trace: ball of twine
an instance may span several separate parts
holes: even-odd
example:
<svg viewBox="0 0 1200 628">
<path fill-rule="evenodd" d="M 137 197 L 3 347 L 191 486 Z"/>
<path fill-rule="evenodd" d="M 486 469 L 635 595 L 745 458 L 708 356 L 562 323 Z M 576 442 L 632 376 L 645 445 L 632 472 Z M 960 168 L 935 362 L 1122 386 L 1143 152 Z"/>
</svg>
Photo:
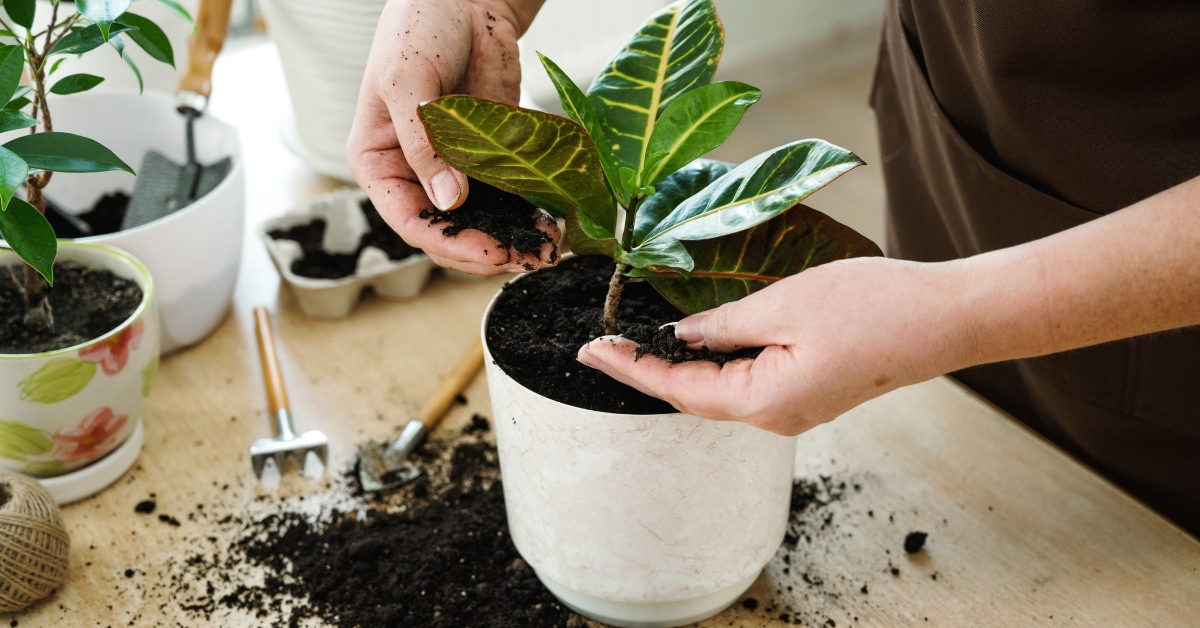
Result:
<svg viewBox="0 0 1200 628">
<path fill-rule="evenodd" d="M 54 589 L 63 583 L 67 574 L 70 538 L 63 524 L 61 511 L 48 491 L 34 479 L 16 475 L 0 474 L 0 613 L 20 610 L 45 597 Z"/>
</svg>

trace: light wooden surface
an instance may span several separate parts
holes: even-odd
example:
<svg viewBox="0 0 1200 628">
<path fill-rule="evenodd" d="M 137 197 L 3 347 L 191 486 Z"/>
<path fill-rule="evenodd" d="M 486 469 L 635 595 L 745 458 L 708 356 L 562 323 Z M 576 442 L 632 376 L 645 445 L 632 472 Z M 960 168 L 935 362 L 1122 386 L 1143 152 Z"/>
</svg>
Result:
<svg viewBox="0 0 1200 628">
<path fill-rule="evenodd" d="M 781 612 L 807 626 L 1001 625 L 1194 626 L 1200 614 L 1200 543 L 950 382 L 940 379 L 893 392 L 801 437 L 797 476 L 848 484 L 843 499 L 806 515 L 798 548 L 780 553 L 749 593 L 759 604 L 754 612 L 738 605 L 703 626 L 782 626 Z M 219 610 L 210 623 L 180 610 L 189 598 L 168 586 L 186 556 L 213 549 L 216 519 L 228 513 L 266 512 L 285 498 L 291 505 L 336 499 L 330 476 L 313 482 L 294 473 L 256 483 L 247 456 L 247 445 L 270 431 L 254 341 L 251 307 L 264 303 L 274 311 L 280 355 L 299 431 L 321 428 L 330 438 L 330 469 L 338 474 L 348 466 L 358 442 L 393 435 L 411 418 L 476 338 L 483 307 L 504 278 L 458 284 L 439 277 L 419 299 L 401 304 L 369 298 L 345 321 L 306 319 L 280 287 L 260 243 L 248 236 L 234 312 L 207 342 L 164 360 L 145 416 L 146 446 L 136 466 L 110 490 L 64 510 L 72 538 L 71 579 L 56 595 L 15 618 L 21 626 L 260 626 L 271 622 Z M 335 184 L 310 174 L 281 146 L 277 127 L 285 91 L 273 48 L 261 44 L 227 54 L 217 63 L 212 113 L 240 127 L 247 160 L 248 234 L 259 221 Z M 441 429 L 458 429 L 474 411 L 489 415 L 486 382 L 478 376 L 465 393 L 470 403 L 452 408 Z M 181 520 L 177 527 L 134 513 L 134 505 L 154 493 L 160 512 Z M 905 557 L 902 539 L 912 529 L 930 533 L 925 552 Z"/>
</svg>

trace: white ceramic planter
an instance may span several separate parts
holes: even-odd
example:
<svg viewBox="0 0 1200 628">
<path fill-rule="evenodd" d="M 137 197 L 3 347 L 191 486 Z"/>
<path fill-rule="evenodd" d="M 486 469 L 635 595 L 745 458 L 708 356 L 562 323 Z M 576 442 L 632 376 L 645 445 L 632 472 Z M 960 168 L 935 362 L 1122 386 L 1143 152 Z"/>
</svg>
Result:
<svg viewBox="0 0 1200 628">
<path fill-rule="evenodd" d="M 354 275 L 337 279 L 310 278 L 298 275 L 291 271 L 292 263 L 302 256 L 301 247 L 295 241 L 270 237 L 269 232 L 276 229 L 284 230 L 320 219 L 326 222 L 326 241 L 330 240 L 331 229 L 336 235 L 332 238 L 339 250 L 330 250 L 328 245 L 322 247 L 331 252 L 353 252 L 369 228 L 359 204 L 367 199 L 365 191 L 344 188 L 316 197 L 307 204 L 278 217 L 265 221 L 259 228 L 259 235 L 281 277 L 296 297 L 302 311 L 309 316 L 328 318 L 341 318 L 347 316 L 359 302 L 363 290 L 370 286 L 380 297 L 391 300 L 403 300 L 417 297 L 427 284 L 435 265 L 427 255 L 419 252 L 401 260 L 391 260 L 383 250 L 369 246 L 360 253 Z"/>
<path fill-rule="evenodd" d="M 213 191 L 182 210 L 145 225 L 113 234 L 81 238 L 79 242 L 107 244 L 128 251 L 144 263 L 154 277 L 162 320 L 161 350 L 165 354 L 201 341 L 222 321 L 231 303 L 242 251 L 245 195 L 243 162 L 237 130 L 207 114 L 196 122 L 197 156 L 202 163 L 211 163 L 229 155 L 234 160 L 229 175 Z M 181 164 L 185 161 L 184 118 L 175 109 L 173 97 L 159 93 L 136 94 L 86 93 L 52 99 L 54 130 L 77 133 L 98 140 L 137 170 L 147 150 L 155 149 Z M 74 174 L 56 172 L 45 194 L 72 214 L 85 213 L 102 194 L 118 190 L 132 193 L 135 177 L 124 172 Z M 0 143 L 14 136 L 4 133 Z"/>
<path fill-rule="evenodd" d="M 581 614 L 615 626 L 650 628 L 685 625 L 716 614 L 737 599 L 753 582 L 783 541 L 788 515 L 796 441 L 739 423 L 710 421 L 686 414 L 624 415 L 585 410 L 550 400 L 521 386 L 494 363 L 486 341 L 486 329 L 495 298 L 483 318 L 485 362 L 492 404 L 509 528 L 517 548 L 545 585 L 566 605 Z"/>
<path fill-rule="evenodd" d="M 142 303 L 130 318 L 108 334 L 76 346 L 38 354 L 0 355 L 0 468 L 38 476 L 61 504 L 93 494 L 116 480 L 132 464 L 140 450 L 142 411 L 159 363 L 159 321 L 154 283 L 147 268 L 126 252 L 108 246 L 61 242 L 57 261 L 72 261 L 107 270 L 138 283 L 144 294 Z M 20 261 L 12 251 L 0 250 L 0 267 Z"/>
</svg>

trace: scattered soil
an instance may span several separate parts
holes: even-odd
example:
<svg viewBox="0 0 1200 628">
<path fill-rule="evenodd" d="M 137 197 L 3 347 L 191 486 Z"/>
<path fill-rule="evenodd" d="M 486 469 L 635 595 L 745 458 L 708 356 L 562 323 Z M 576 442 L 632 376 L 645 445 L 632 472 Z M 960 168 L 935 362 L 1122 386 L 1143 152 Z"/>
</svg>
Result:
<svg viewBox="0 0 1200 628">
<path fill-rule="evenodd" d="M 728 354 L 711 352 L 706 346 L 696 350 L 689 349 L 686 342 L 675 337 L 673 325 L 668 327 L 637 324 L 628 327 L 621 335 L 640 344 L 635 353 L 635 360 L 647 354 L 666 360 L 673 364 L 692 361 L 707 361 L 722 365 L 736 360 L 756 358 L 762 351 L 762 347 L 744 349 Z"/>
<path fill-rule="evenodd" d="M 0 270 L 0 354 L 21 354 L 51 351 L 77 345 L 99 337 L 113 330 L 129 318 L 137 309 L 143 298 L 142 290 L 135 282 L 118 276 L 106 270 L 94 269 L 72 262 L 62 262 L 54 265 L 55 286 L 51 289 L 42 278 L 43 287 L 48 296 L 54 321 L 54 328 L 46 330 L 31 330 L 24 325 L 25 305 L 19 281 L 23 274 L 22 267 L 13 265 Z"/>
<path fill-rule="evenodd" d="M 590 410 L 636 414 L 675 413 L 674 408 L 662 400 L 646 395 L 578 362 L 576 356 L 579 348 L 603 333 L 602 313 L 609 282 L 615 263 L 606 257 L 584 256 L 566 260 L 555 268 L 542 270 L 506 285 L 498 299 L 487 328 L 487 341 L 496 364 L 523 386 L 553 400 Z M 683 314 L 645 282 L 631 282 L 625 286 L 618 313 L 621 332 L 635 325 L 657 326 L 683 318 Z"/>
<path fill-rule="evenodd" d="M 136 505 L 134 509 L 136 513 L 143 514 L 152 514 L 155 510 L 157 505 L 155 501 L 151 500 L 143 500 Z"/>
<path fill-rule="evenodd" d="M 117 191 L 105 195 L 98 199 L 89 211 L 75 216 L 90 227 L 90 232 L 85 233 L 81 231 L 65 219 L 57 215 L 52 211 L 47 211 L 46 216 L 58 238 L 75 238 L 87 236 L 111 234 L 120 231 L 121 224 L 131 198 L 123 192 Z M 52 202 L 48 200 L 47 207 L 52 206 Z M 59 213 L 66 211 L 58 208 Z"/>
<path fill-rule="evenodd" d="M 541 210 L 520 196 L 506 192 L 476 179 L 469 179 L 469 195 L 461 206 L 446 213 L 436 209 L 421 210 L 418 217 L 429 220 L 430 225 L 444 223 L 448 225 L 441 230 L 445 236 L 454 236 L 467 229 L 479 230 L 493 238 L 501 249 L 514 249 L 521 253 L 539 257 L 544 244 L 553 242 L 549 235 L 536 227 Z M 535 270 L 530 264 L 527 270 Z M 553 258 L 557 259 L 556 251 Z"/>
<path fill-rule="evenodd" d="M 320 219 L 285 230 L 280 229 L 272 230 L 267 234 L 274 239 L 288 239 L 298 242 L 302 251 L 302 256 L 293 262 L 291 268 L 292 272 L 303 277 L 322 279 L 340 279 L 354 274 L 359 256 L 368 245 L 384 250 L 390 260 L 399 261 L 420 251 L 409 245 L 393 230 L 389 227 L 368 199 L 360 204 L 367 219 L 369 231 L 363 235 L 355 252 L 350 254 L 331 254 L 321 248 L 326 222 Z"/>
<path fill-rule="evenodd" d="M 925 544 L 928 534 L 924 532 L 914 531 L 907 534 L 904 541 L 904 548 L 906 553 L 910 554 L 914 554 L 921 551 Z"/>
</svg>

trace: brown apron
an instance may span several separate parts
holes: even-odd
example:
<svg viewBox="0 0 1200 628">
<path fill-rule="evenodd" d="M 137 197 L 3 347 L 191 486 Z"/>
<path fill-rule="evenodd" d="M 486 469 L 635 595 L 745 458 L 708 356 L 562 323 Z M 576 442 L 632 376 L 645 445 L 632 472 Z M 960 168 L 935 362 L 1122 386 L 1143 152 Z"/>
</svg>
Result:
<svg viewBox="0 0 1200 628">
<path fill-rule="evenodd" d="M 872 99 L 879 127 L 888 200 L 888 254 L 894 257 L 923 261 L 949 260 L 1013 246 L 1072 228 L 1200 174 L 1200 48 L 1196 48 L 1188 80 L 1165 84 L 1186 89 L 1142 89 L 1125 96 L 1106 93 L 1095 100 L 1127 98 L 1093 112 L 1078 110 L 1079 98 L 1060 107 L 1059 82 L 1038 80 L 1037 71 L 1006 86 L 1021 67 L 1005 66 L 1004 55 L 987 48 L 997 37 L 989 20 L 999 11 L 1025 12 L 1023 19 L 1036 23 L 1043 0 L 889 0 Z M 956 373 L 956 377 L 1189 530 L 1200 534 L 1200 328 L 1188 328 L 1036 358 L 981 366 Z M 1041 24 L 1019 52 L 1036 61 L 1036 50 L 1062 29 Z M 1125 160 L 1101 153 L 1124 141 L 1138 143 L 1140 154 L 1126 154 Z M 1074 35 L 1069 50 L 1080 64 L 1092 59 Z M 1173 110 L 1171 99 L 1193 88 L 1195 99 Z M 939 80 L 954 102 L 954 114 L 939 97 Z M 1143 44 L 1170 39 L 1176 33 L 1155 33 Z M 1091 44 L 1101 58 L 1109 54 L 1103 41 Z M 1123 120 L 1111 120 L 1111 112 L 1127 105 Z M 1073 87 L 1085 91 L 1093 86 L 1083 79 Z M 1113 89 L 1127 89 L 1116 72 Z M 1078 9 L 1093 2 L 1063 2 Z M 1191 37 L 1200 42 L 1200 30 L 1191 30 Z M 1069 81 L 1075 68 L 1062 69 Z"/>
</svg>

